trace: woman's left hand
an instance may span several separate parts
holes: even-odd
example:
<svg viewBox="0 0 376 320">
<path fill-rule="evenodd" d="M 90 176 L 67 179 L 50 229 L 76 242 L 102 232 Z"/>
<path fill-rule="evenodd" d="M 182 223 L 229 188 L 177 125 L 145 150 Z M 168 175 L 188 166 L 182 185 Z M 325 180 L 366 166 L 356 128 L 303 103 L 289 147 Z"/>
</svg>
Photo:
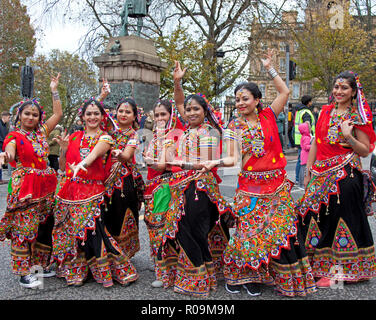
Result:
<svg viewBox="0 0 376 320">
<path fill-rule="evenodd" d="M 265 69 L 268 70 L 272 68 L 272 64 L 274 53 L 275 55 L 275 50 L 273 49 L 269 49 L 268 48 L 267 53 L 264 54 L 264 60 L 262 57 L 261 60 Z"/>
<path fill-rule="evenodd" d="M 119 157 L 122 152 L 120 149 L 115 149 L 111 151 L 112 158 L 114 162 L 119 161 L 120 161 Z"/>
<path fill-rule="evenodd" d="M 51 92 L 56 92 L 58 87 L 59 81 L 61 75 L 59 72 L 58 75 L 56 77 L 52 77 L 51 79 L 50 86 Z"/>
<path fill-rule="evenodd" d="M 73 178 L 75 178 L 80 170 L 82 170 L 86 172 L 87 172 L 87 170 L 84 166 L 82 162 L 82 160 L 79 164 L 75 165 L 75 163 L 71 164 L 70 163 L 68 164 L 69 168 L 73 171 Z"/>
</svg>

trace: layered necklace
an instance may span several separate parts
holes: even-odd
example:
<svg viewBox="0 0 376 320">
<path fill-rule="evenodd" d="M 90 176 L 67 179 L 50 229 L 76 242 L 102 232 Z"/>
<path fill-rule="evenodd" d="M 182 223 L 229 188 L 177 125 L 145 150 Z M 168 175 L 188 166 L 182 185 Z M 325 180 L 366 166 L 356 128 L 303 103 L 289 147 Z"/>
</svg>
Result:
<svg viewBox="0 0 376 320">
<path fill-rule="evenodd" d="M 37 156 L 44 159 L 46 162 L 49 152 L 49 145 L 48 145 L 46 137 L 42 134 L 40 130 L 27 131 L 23 129 L 18 129 L 19 132 L 25 136 L 29 140 L 32 145 L 34 151 Z"/>
<path fill-rule="evenodd" d="M 80 143 L 80 155 L 82 160 L 84 160 L 92 150 L 97 143 L 100 137 L 103 133 L 104 132 L 100 129 L 98 129 L 95 135 L 96 136 L 85 136 L 85 131 L 84 134 L 82 136 Z M 84 142 L 86 142 L 86 146 L 84 148 Z"/>
<path fill-rule="evenodd" d="M 334 144 L 340 142 L 340 143 L 345 141 L 343 134 L 341 130 L 341 125 L 343 121 L 348 120 L 356 120 L 357 116 L 355 109 L 353 106 L 349 106 L 345 112 L 341 114 L 338 113 L 338 104 L 336 104 L 333 114 L 330 119 L 328 132 L 327 137 L 329 144 Z"/>
<path fill-rule="evenodd" d="M 255 125 L 250 124 L 250 123 L 244 116 L 243 119 L 247 125 L 247 127 L 242 133 L 242 153 L 243 155 L 249 152 L 254 156 L 258 158 L 262 157 L 266 152 L 264 147 L 265 143 L 264 144 L 265 137 L 263 133 L 259 116 L 257 112 L 256 113 L 257 117 L 257 121 Z"/>
</svg>

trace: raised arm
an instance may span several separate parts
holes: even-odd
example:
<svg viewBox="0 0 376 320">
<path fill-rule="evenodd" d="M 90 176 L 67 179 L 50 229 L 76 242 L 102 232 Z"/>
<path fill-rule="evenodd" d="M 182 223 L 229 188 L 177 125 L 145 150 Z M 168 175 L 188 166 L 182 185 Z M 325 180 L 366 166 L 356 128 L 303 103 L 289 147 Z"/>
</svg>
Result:
<svg viewBox="0 0 376 320">
<path fill-rule="evenodd" d="M 181 116 L 184 121 L 187 121 L 187 119 L 184 112 L 184 93 L 181 85 L 181 81 L 184 76 L 187 69 L 188 68 L 181 69 L 181 66 L 179 61 L 175 61 L 175 68 L 173 73 L 174 85 L 174 99 L 177 109 Z"/>
<path fill-rule="evenodd" d="M 52 77 L 50 85 L 53 101 L 53 113 L 51 117 L 47 120 L 46 119 L 45 125 L 47 126 L 48 132 L 51 132 L 60 121 L 63 115 L 62 107 L 58 91 L 58 87 L 60 76 L 60 72 L 56 77 Z"/>
<path fill-rule="evenodd" d="M 283 110 L 288 100 L 289 95 L 290 91 L 286 84 L 278 74 L 274 68 L 272 62 L 274 54 L 274 50 L 268 49 L 268 51 L 265 55 L 264 59 L 261 59 L 263 65 L 273 79 L 274 86 L 278 92 L 278 95 L 271 105 L 276 117 L 280 114 Z"/>
</svg>

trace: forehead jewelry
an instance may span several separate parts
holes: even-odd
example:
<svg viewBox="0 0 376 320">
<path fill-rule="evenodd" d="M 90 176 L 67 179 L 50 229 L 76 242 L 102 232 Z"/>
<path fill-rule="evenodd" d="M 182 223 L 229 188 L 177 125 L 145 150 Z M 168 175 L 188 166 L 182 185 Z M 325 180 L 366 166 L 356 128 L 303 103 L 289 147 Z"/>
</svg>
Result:
<svg viewBox="0 0 376 320">
<path fill-rule="evenodd" d="M 345 80 L 344 78 L 340 78 L 339 77 L 338 82 L 342 84 Z"/>
</svg>

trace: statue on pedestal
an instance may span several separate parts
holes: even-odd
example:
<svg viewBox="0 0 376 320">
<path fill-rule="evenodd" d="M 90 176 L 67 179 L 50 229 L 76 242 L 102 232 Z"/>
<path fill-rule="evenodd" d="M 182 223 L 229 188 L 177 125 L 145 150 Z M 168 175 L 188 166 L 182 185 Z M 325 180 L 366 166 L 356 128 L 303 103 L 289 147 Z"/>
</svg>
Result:
<svg viewBox="0 0 376 320">
<path fill-rule="evenodd" d="M 143 25 L 143 19 L 148 13 L 148 9 L 151 3 L 151 0 L 126 0 L 121 14 L 121 18 L 122 28 L 119 36 L 128 36 L 128 17 L 137 18 L 137 35 L 140 36 Z"/>
</svg>

